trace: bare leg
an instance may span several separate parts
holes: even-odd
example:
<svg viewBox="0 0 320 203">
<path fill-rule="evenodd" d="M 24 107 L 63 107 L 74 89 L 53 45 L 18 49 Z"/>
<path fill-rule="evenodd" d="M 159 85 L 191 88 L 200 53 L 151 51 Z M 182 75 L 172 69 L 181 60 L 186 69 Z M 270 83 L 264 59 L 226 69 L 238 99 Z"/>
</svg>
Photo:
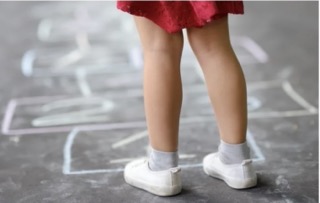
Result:
<svg viewBox="0 0 320 203">
<path fill-rule="evenodd" d="M 187 30 L 190 44 L 199 62 L 204 73 L 205 78 L 208 91 L 217 120 L 219 128 L 219 132 L 222 140 L 227 143 L 234 144 L 244 143 L 246 139 L 247 119 L 246 82 L 240 65 L 235 55 L 230 43 L 228 27 L 228 18 L 226 17 L 219 20 L 214 21 L 202 28 L 191 28 Z"/>
<path fill-rule="evenodd" d="M 180 72 L 180 66 L 183 44 L 183 37 L 182 32 L 171 34 L 166 32 L 151 21 L 141 17 L 134 17 L 139 34 L 144 54 L 144 103 L 150 143 L 153 148 L 160 151 L 169 152 L 177 151 L 178 145 L 179 120 L 182 101 L 182 88 Z"/>
</svg>

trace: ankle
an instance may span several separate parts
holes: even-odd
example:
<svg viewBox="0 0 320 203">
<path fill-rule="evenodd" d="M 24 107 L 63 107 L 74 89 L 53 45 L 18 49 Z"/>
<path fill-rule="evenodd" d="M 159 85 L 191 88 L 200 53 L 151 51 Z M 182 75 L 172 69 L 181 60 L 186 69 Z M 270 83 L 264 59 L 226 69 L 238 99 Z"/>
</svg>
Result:
<svg viewBox="0 0 320 203">
<path fill-rule="evenodd" d="M 246 141 L 242 143 L 238 144 L 231 144 L 227 143 L 222 140 L 221 141 L 219 147 L 219 159 L 225 164 L 237 164 L 242 163 L 243 160 L 250 159 L 250 149 L 248 146 Z"/>
<path fill-rule="evenodd" d="M 171 152 L 167 152 L 161 151 L 156 150 L 150 146 L 149 159 L 149 168 L 154 171 L 166 170 L 172 168 L 177 167 L 178 165 L 178 161 L 179 157 L 178 155 L 178 151 Z"/>
</svg>

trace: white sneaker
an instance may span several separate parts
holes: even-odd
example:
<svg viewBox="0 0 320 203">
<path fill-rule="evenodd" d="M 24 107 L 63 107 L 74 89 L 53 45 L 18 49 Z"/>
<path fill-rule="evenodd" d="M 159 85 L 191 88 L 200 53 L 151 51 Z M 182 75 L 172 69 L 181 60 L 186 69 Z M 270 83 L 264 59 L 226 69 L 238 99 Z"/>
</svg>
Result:
<svg viewBox="0 0 320 203">
<path fill-rule="evenodd" d="M 170 196 L 175 195 L 181 192 L 182 187 L 181 180 L 180 175 L 181 177 L 181 169 L 178 167 L 160 171 L 153 171 L 149 168 L 147 159 L 140 159 L 131 162 L 126 165 L 124 172 L 124 177 L 126 182 L 131 185 L 136 187 L 147 191 L 153 194 L 160 196 Z"/>
<path fill-rule="evenodd" d="M 203 162 L 203 168 L 205 173 L 210 176 L 223 180 L 229 186 L 236 189 L 240 189 L 249 188 L 255 186 L 257 183 L 257 176 L 255 171 L 252 165 L 252 161 L 250 159 L 246 160 L 245 160 L 240 164 L 225 164 L 221 162 L 219 158 L 218 153 L 211 153 L 204 157 Z"/>
</svg>

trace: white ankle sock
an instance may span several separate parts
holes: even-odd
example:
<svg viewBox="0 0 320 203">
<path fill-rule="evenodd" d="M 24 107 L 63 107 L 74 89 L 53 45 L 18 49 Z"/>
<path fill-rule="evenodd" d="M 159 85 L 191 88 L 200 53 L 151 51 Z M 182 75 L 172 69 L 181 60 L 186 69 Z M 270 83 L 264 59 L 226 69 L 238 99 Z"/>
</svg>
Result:
<svg viewBox="0 0 320 203">
<path fill-rule="evenodd" d="M 237 164 L 242 162 L 243 160 L 250 159 L 250 150 L 246 142 L 239 144 L 231 144 L 227 143 L 222 140 L 220 140 L 219 151 L 219 157 L 222 162 L 226 164 Z"/>
<path fill-rule="evenodd" d="M 178 159 L 179 159 L 178 155 L 178 151 L 174 152 L 168 152 L 158 151 L 150 147 L 149 160 L 149 166 L 151 170 L 156 171 L 165 170 L 179 166 L 178 165 Z"/>
</svg>

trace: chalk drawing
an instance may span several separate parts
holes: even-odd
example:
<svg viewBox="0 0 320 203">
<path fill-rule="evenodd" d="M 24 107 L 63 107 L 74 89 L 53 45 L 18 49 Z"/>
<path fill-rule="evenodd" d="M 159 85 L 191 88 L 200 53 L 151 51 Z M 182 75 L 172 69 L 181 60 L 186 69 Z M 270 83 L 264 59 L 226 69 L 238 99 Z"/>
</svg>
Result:
<svg viewBox="0 0 320 203">
<path fill-rule="evenodd" d="M 67 107 L 84 106 L 90 106 L 94 105 L 99 107 L 97 107 L 84 110 L 70 111 L 66 113 L 61 113 L 43 117 L 37 118 L 32 120 L 32 125 L 37 127 L 44 126 L 48 126 L 63 125 L 79 123 L 98 122 L 105 122 L 111 120 L 107 115 L 107 113 L 114 109 L 114 102 L 109 100 L 101 99 L 90 99 L 78 98 L 78 100 L 72 99 L 70 101 L 66 100 L 55 102 L 54 101 L 52 105 L 48 104 L 41 109 L 49 110 L 47 109 L 53 110 L 52 106 L 56 105 L 55 106 L 55 110 L 58 107 L 63 108 Z M 61 104 L 66 104 L 66 106 L 62 106 Z M 51 105 L 51 108 L 47 107 Z M 77 101 L 74 103 L 72 102 Z"/>
<path fill-rule="evenodd" d="M 52 27 L 52 21 L 49 19 L 42 19 L 39 24 L 38 26 L 37 35 L 38 39 L 41 41 L 47 41 L 49 38 Z"/>
<path fill-rule="evenodd" d="M 129 58 L 130 62 L 133 66 L 134 67 L 137 69 L 142 69 L 143 67 L 143 55 L 142 51 L 140 47 L 135 47 L 129 50 Z"/>
<path fill-rule="evenodd" d="M 66 67 L 71 65 L 78 61 L 82 58 L 83 58 L 84 54 L 84 53 L 77 49 L 70 52 L 64 56 L 60 58 L 59 58 L 54 62 L 53 67 L 55 67 L 57 69 L 62 69 L 66 68 Z"/>
<path fill-rule="evenodd" d="M 2 128 L 1 130 L 3 134 L 5 134 L 9 133 L 9 130 L 10 126 L 14 113 L 15 107 L 16 109 L 17 102 L 15 100 L 11 100 L 8 104 L 6 110 L 2 124 Z"/>
<path fill-rule="evenodd" d="M 240 44 L 249 51 L 260 63 L 264 63 L 268 62 L 269 58 L 267 54 L 254 40 L 249 37 L 245 36 L 241 37 L 238 37 L 237 41 L 239 42 L 236 42 Z"/>
<path fill-rule="evenodd" d="M 114 47 L 115 45 L 106 44 L 106 46 L 97 45 L 90 47 L 90 45 L 86 45 L 85 37 L 79 37 L 79 43 L 81 47 L 61 47 L 55 48 L 49 47 L 37 48 L 37 50 L 33 50 L 33 49 L 26 51 L 22 58 L 21 65 L 21 70 L 24 76 L 29 77 L 54 77 L 64 75 L 75 75 L 77 70 L 81 69 L 86 70 L 87 74 L 116 73 L 126 73 L 130 71 L 140 71 L 141 67 L 137 68 L 140 59 L 128 59 L 131 55 L 129 47 Z M 36 64 L 40 61 L 45 63 L 43 64 Z M 132 57 L 138 57 L 137 55 Z"/>
<path fill-rule="evenodd" d="M 145 158 L 147 157 L 138 157 L 134 158 L 127 158 L 119 159 L 111 160 L 108 162 L 112 164 L 125 163 L 135 160 L 136 159 Z M 194 154 L 179 154 L 179 159 L 190 159 L 196 157 L 196 155 Z"/>
<path fill-rule="evenodd" d="M 252 111 L 259 109 L 261 106 L 262 105 L 260 100 L 258 98 L 251 96 L 250 96 L 247 98 L 248 102 L 247 100 L 248 106 L 248 110 L 249 112 Z"/>
<path fill-rule="evenodd" d="M 140 132 L 130 136 L 117 142 L 112 145 L 113 150 L 114 149 L 125 146 L 126 145 L 131 143 L 148 136 L 148 131 L 146 130 L 141 132 Z"/>
<path fill-rule="evenodd" d="M 86 79 L 86 75 L 87 75 L 85 70 L 81 69 L 78 69 L 76 72 L 76 76 L 78 84 L 79 87 L 83 96 L 87 97 L 91 96 L 92 92 L 91 94 L 91 89 L 89 84 L 88 83 Z"/>
<path fill-rule="evenodd" d="M 135 125 L 140 126 L 145 126 L 145 122 L 141 121 L 133 122 L 105 123 L 106 124 L 82 124 L 66 126 L 45 127 L 41 128 L 30 128 L 14 129 L 10 129 L 11 121 L 12 123 L 13 115 L 17 107 L 22 106 L 46 103 L 55 100 L 64 98 L 68 100 L 65 95 L 58 97 L 40 97 L 28 98 L 12 99 L 9 104 L 5 112 L 2 128 L 3 135 L 22 135 L 43 133 L 60 132 L 64 132 L 72 130 L 75 127 L 80 127 L 84 129 L 89 129 L 93 130 L 100 129 L 118 129 L 122 128 L 126 129 L 131 127 Z M 297 110 L 279 111 L 251 112 L 248 113 L 248 119 L 270 118 L 288 117 L 307 116 L 317 115 L 318 111 L 316 108 L 311 105 L 310 106 L 301 100 L 302 97 L 296 92 L 293 94 L 291 90 L 291 95 L 295 95 L 295 101 L 300 98 L 298 101 L 305 107 L 308 109 Z M 213 122 L 214 118 L 210 115 L 211 116 L 205 116 L 183 117 L 181 119 L 181 123 L 204 122 Z M 272 84 L 276 81 L 261 81 L 263 82 L 251 83 L 248 84 L 249 89 L 258 89 L 254 87 L 257 85 L 259 89 L 268 88 L 272 88 L 276 87 Z M 63 102 L 59 103 L 54 102 L 48 106 L 49 105 L 44 105 L 43 108 L 53 108 L 54 105 L 58 105 L 55 108 L 69 107 L 76 104 L 73 100 L 69 105 Z M 133 97 L 137 96 L 141 96 L 141 90 L 136 90 L 131 94 L 129 90 L 125 96 L 129 95 Z M 195 86 L 194 91 L 203 90 L 203 86 Z M 190 91 L 193 91 L 191 87 L 190 86 Z M 281 83 L 279 83 L 281 88 Z"/>
<path fill-rule="evenodd" d="M 88 37 L 87 33 L 77 33 L 76 36 L 76 40 L 78 47 L 81 52 L 88 52 L 91 47 Z"/>
<path fill-rule="evenodd" d="M 252 161 L 255 162 L 264 161 L 265 159 L 265 158 L 260 148 L 257 144 L 251 132 L 248 129 L 247 134 L 247 136 L 246 136 L 248 144 L 253 151 L 256 156 L 256 158 L 253 158 Z"/>
<path fill-rule="evenodd" d="M 33 62 L 35 58 L 35 52 L 32 50 L 30 50 L 26 52 L 23 56 L 21 63 L 21 67 L 23 75 L 26 75 L 24 76 L 28 77 L 32 76 L 33 72 Z"/>
<path fill-rule="evenodd" d="M 77 135 L 79 131 L 76 127 L 75 129 L 73 129 L 67 137 L 67 139 L 64 148 L 64 157 L 63 170 L 63 174 L 68 175 L 74 175 L 98 173 L 118 172 L 124 171 L 123 170 L 123 168 L 113 169 L 106 169 L 88 170 L 76 171 L 72 171 L 72 147 L 74 140 Z"/>
<path fill-rule="evenodd" d="M 284 91 L 295 101 L 300 105 L 311 113 L 317 113 L 318 111 L 318 109 L 317 108 L 313 106 L 308 102 L 292 88 L 291 84 L 287 81 L 284 81 L 282 85 Z"/>
<path fill-rule="evenodd" d="M 82 129 L 76 128 L 71 131 L 67 137 L 64 147 L 63 154 L 64 152 L 64 158 L 62 172 L 66 175 L 82 175 L 86 174 L 105 173 L 110 173 L 123 172 L 124 168 L 106 169 L 84 170 L 77 170 L 79 171 L 72 170 L 72 148 L 74 140 L 81 130 Z M 250 147 L 256 156 L 257 157 L 252 159 L 253 162 L 257 162 L 265 160 L 265 158 L 261 150 L 256 143 L 250 132 L 248 130 L 247 135 L 248 143 Z M 121 163 L 128 162 L 130 161 L 142 157 L 137 157 L 135 158 L 125 158 L 121 159 L 111 160 L 110 163 Z M 188 164 L 178 165 L 182 168 L 189 168 L 202 167 L 202 163 L 197 163 L 195 164 Z M 197 156 L 194 154 L 182 154 L 181 157 L 182 159 L 193 158 Z"/>
</svg>

